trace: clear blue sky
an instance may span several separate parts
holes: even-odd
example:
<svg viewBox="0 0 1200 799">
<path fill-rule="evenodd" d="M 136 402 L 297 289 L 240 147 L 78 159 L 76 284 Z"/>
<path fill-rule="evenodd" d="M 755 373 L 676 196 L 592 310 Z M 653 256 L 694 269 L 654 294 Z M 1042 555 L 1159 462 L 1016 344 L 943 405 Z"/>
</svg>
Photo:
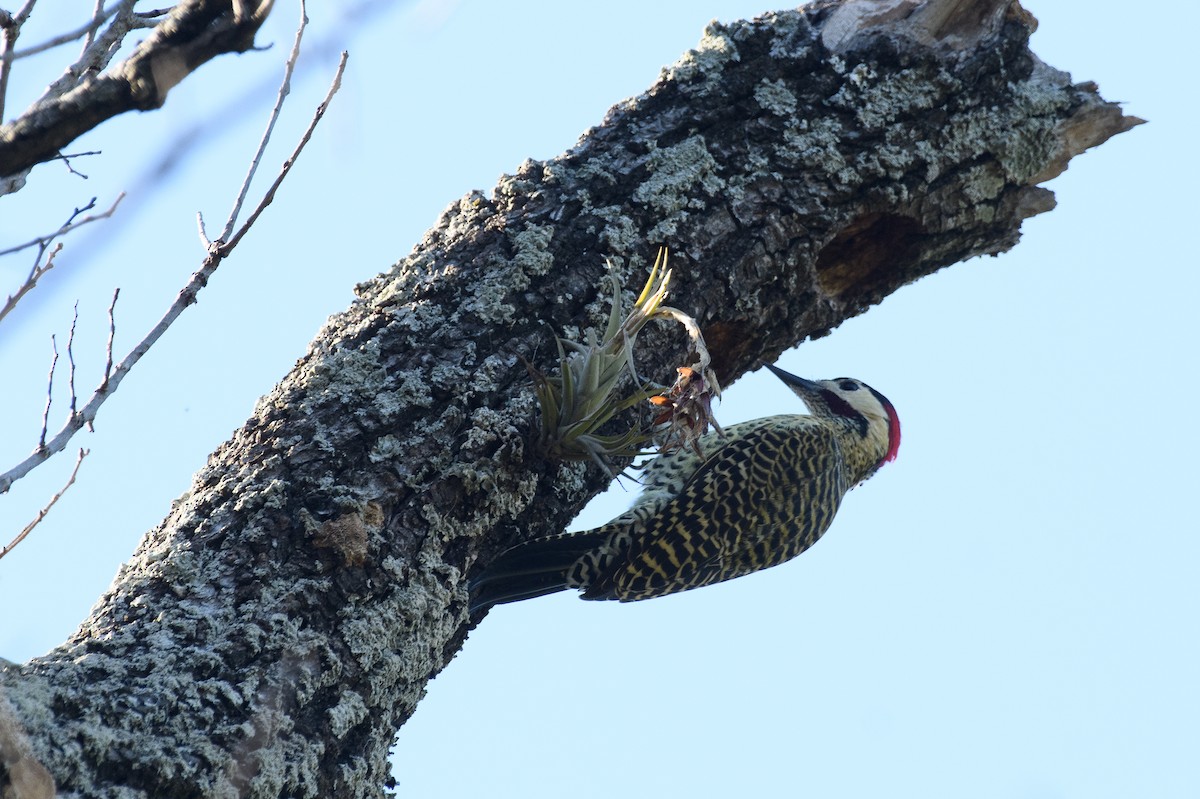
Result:
<svg viewBox="0 0 1200 799">
<path fill-rule="evenodd" d="M 499 608 L 473 633 L 398 738 L 395 760 L 402 796 L 761 796 L 1080 799 L 1200 797 L 1200 679 L 1195 397 L 1200 263 L 1192 235 L 1198 214 L 1192 50 L 1200 16 L 1194 3 L 1027 2 L 1040 21 L 1034 51 L 1151 122 L 1080 157 L 1052 184 L 1059 208 L 1025 223 L 1023 241 L 1010 255 L 960 264 L 904 289 L 826 338 L 784 355 L 781 366 L 808 377 L 858 376 L 891 397 L 905 425 L 899 460 L 849 496 L 829 536 L 791 564 L 719 586 L 640 604 L 583 603 L 566 594 Z M 734 20 L 774 8 L 754 2 L 475 3 L 413 3 L 377 17 L 353 41 L 345 88 L 280 197 L 208 289 L 102 411 L 79 482 L 32 538 L 0 564 L 0 657 L 21 661 L 61 643 L 211 452 L 301 354 L 324 318 L 350 302 L 352 286 L 405 255 L 448 203 L 532 158 L 552 158 L 696 42 L 708 19 Z M 22 459 L 37 438 L 52 331 L 63 339 L 79 299 L 78 385 L 89 389 L 100 379 L 108 300 L 119 285 L 118 351 L 140 338 L 201 260 L 194 212 L 219 226 L 262 123 L 260 110 L 224 121 L 229 134 L 199 151 L 113 235 L 69 238 L 57 271 L 0 330 L 0 466 Z M 164 111 L 119 119 L 80 143 L 105 157 L 75 162 L 87 181 L 41 166 L 26 192 L 0 200 L 0 246 L 50 228 L 94 194 L 103 206 L 192 120 L 217 113 L 225 90 L 280 70 L 297 12 L 282 2 L 268 28 L 275 50 L 223 59 L 176 89 Z M 723 423 L 798 409 L 794 398 L 764 373 L 732 385 L 718 414 Z M 0 497 L 0 537 L 7 541 L 66 478 L 69 455 Z M 300 79 L 266 168 L 278 163 L 324 91 L 332 55 Z M 577 527 L 599 524 L 626 507 L 634 495 L 618 489 L 589 508 Z M 9 117 L 56 69 L 15 81 Z M 15 287 L 28 261 L 0 260 L 0 279 Z M 312 4 L 314 40 L 335 6 Z"/>
</svg>

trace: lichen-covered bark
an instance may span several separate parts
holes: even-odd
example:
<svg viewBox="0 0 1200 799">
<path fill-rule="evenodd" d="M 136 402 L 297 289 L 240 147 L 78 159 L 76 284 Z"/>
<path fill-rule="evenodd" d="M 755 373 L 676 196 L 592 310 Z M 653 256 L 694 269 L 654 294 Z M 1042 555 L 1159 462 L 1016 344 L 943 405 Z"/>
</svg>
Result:
<svg viewBox="0 0 1200 799">
<path fill-rule="evenodd" d="M 209 462 L 160 526 L 149 533 L 76 634 L 58 650 L 3 672 L 3 690 L 34 754 L 51 772 L 65 796 L 377 796 L 384 790 L 388 744 L 467 633 L 465 580 L 476 564 L 521 537 L 557 532 L 608 479 L 592 466 L 550 462 L 530 443 L 536 402 L 521 356 L 548 371 L 554 364 L 553 336 L 597 324 L 606 310 L 603 260 L 611 257 L 632 287 L 659 245 L 670 245 L 676 278 L 671 302 L 699 319 L 723 383 L 867 308 L 898 287 L 956 261 L 1012 247 L 1024 218 L 1052 207 L 1052 195 L 1035 185 L 1061 170 L 1071 156 L 1136 123 L 1027 51 L 1030 18 L 1003 0 L 964 17 L 957 2 L 822 3 L 729 26 L 716 26 L 645 94 L 618 106 L 570 152 L 548 162 L 527 162 L 488 196 L 474 193 L 451 205 L 410 256 L 359 289 L 359 301 L 324 327 L 303 359 Z M 640 371 L 666 380 L 685 347 L 684 336 L 667 328 L 644 332 L 638 352 Z"/>
</svg>

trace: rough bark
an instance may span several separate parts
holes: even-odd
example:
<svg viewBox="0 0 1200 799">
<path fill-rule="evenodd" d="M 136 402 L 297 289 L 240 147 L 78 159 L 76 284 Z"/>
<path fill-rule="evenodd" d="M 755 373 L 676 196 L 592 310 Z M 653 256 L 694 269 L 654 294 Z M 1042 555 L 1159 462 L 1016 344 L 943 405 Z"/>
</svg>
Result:
<svg viewBox="0 0 1200 799">
<path fill-rule="evenodd" d="M 519 538 L 559 531 L 608 478 L 592 465 L 549 462 L 530 441 L 536 404 L 521 355 L 548 372 L 554 365 L 553 337 L 599 323 L 607 309 L 604 259 L 612 258 L 632 288 L 659 244 L 671 245 L 676 276 L 671 302 L 698 318 L 724 383 L 809 336 L 819 336 L 913 280 L 955 262 L 1013 247 L 1023 219 L 1053 207 L 1052 194 L 1036 185 L 1061 171 L 1072 156 L 1139 122 L 1039 60 L 1026 47 L 1033 20 L 1013 2 L 886 2 L 830 2 L 708 30 L 703 40 L 643 95 L 619 105 L 571 151 L 549 162 L 527 162 L 488 196 L 476 192 L 453 204 L 409 256 L 360 288 L 357 303 L 328 322 L 304 357 L 199 473 L 166 520 L 149 533 L 73 638 L 42 658 L 6 668 L 1 685 L 30 748 L 68 796 L 378 796 L 386 783 L 388 744 L 468 632 L 465 579 L 480 562 Z M 638 355 L 642 373 L 668 379 L 686 346 L 683 336 L 667 327 L 642 333 Z"/>
</svg>

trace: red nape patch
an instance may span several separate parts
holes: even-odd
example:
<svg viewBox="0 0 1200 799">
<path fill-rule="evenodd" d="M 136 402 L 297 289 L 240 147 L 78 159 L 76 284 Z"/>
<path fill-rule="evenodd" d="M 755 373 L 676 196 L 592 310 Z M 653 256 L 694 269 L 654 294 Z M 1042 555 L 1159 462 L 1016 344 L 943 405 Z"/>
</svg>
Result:
<svg viewBox="0 0 1200 799">
<path fill-rule="evenodd" d="M 868 386 L 867 387 L 885 409 L 889 419 L 889 444 L 887 452 L 881 464 L 885 462 L 891 462 L 896 459 L 901 439 L 901 427 L 897 412 L 891 402 L 879 392 Z"/>
<path fill-rule="evenodd" d="M 884 459 L 885 462 L 890 462 L 896 460 L 901 439 L 901 430 L 900 421 L 897 413 L 894 407 L 885 398 L 884 405 L 889 417 L 889 445 L 887 453 Z"/>
</svg>

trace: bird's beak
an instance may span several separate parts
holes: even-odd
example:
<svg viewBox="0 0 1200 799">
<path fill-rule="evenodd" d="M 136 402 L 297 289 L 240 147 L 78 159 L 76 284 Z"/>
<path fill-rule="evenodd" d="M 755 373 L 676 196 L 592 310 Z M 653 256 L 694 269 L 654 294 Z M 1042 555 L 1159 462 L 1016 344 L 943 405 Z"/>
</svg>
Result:
<svg viewBox="0 0 1200 799">
<path fill-rule="evenodd" d="M 768 369 L 784 383 L 793 389 L 808 393 L 814 393 L 820 390 L 820 386 L 814 382 L 794 375 L 770 364 L 766 364 L 766 368 Z"/>
</svg>

